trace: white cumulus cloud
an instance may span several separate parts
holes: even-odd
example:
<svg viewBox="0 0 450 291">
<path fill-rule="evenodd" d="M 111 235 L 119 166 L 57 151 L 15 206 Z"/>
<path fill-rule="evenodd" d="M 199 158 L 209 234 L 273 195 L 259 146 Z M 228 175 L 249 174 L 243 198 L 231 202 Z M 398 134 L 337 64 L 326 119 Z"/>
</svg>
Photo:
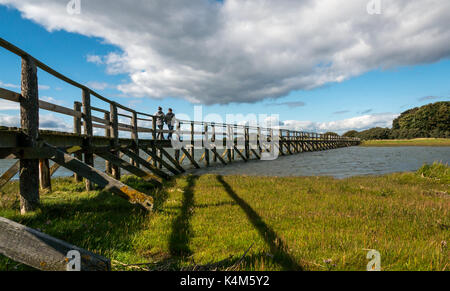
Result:
<svg viewBox="0 0 450 291">
<path fill-rule="evenodd" d="M 336 132 L 341 134 L 347 132 L 345 131 L 354 130 L 360 131 L 376 127 L 392 128 L 392 121 L 400 114 L 384 113 L 379 114 L 372 114 L 364 115 L 346 119 L 328 122 L 315 122 L 309 121 L 287 120 L 282 123 L 285 128 L 297 130 L 306 131 L 320 132 L 322 133 L 330 131 Z"/>
<path fill-rule="evenodd" d="M 62 30 L 97 37 L 120 48 L 122 52 L 112 52 L 104 56 L 87 56 L 88 61 L 106 66 L 107 72 L 128 74 L 131 81 L 118 87 L 124 93 L 137 97 L 146 96 L 156 98 L 171 96 L 207 104 L 237 102 L 251 102 L 284 96 L 293 90 L 307 90 L 334 82 L 339 82 L 374 69 L 435 62 L 450 56 L 450 1 L 432 0 L 397 0 L 383 1 L 382 13 L 378 15 L 368 15 L 366 8 L 368 0 L 307 0 L 303 1 L 285 0 L 226 0 L 222 3 L 210 0 L 159 0 L 147 1 L 137 0 L 119 1 L 109 0 L 81 1 L 82 13 L 78 15 L 69 15 L 66 10 L 67 1 L 55 0 L 0 0 L 0 4 L 6 4 L 21 11 L 23 16 L 41 24 L 49 30 Z"/>
</svg>

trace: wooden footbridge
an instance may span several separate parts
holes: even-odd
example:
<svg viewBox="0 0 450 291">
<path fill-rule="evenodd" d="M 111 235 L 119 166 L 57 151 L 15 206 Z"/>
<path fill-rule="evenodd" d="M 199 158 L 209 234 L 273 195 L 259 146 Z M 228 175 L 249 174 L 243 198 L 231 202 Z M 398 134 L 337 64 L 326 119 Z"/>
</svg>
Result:
<svg viewBox="0 0 450 291">
<path fill-rule="evenodd" d="M 289 155 L 309 151 L 318 151 L 360 144 L 358 139 L 281 129 L 191 121 L 178 121 L 174 137 L 181 140 L 181 135 L 188 137 L 180 148 L 172 149 L 172 142 L 161 138 L 169 130 L 157 130 L 156 119 L 152 114 L 140 112 L 117 103 L 106 98 L 89 88 L 56 71 L 19 48 L 0 38 L 0 46 L 21 58 L 21 94 L 0 87 L 0 98 L 20 104 L 21 128 L 0 128 L 0 159 L 15 159 L 19 160 L 0 177 L 0 188 L 19 172 L 21 207 L 22 214 L 34 210 L 39 204 L 39 189 L 51 189 L 51 176 L 60 166 L 74 172 L 75 180 L 85 179 L 87 190 L 92 189 L 92 183 L 102 187 L 148 210 L 152 208 L 152 198 L 120 182 L 121 169 L 157 185 L 173 176 L 185 172 L 186 166 L 200 168 L 202 164 L 207 167 L 214 163 L 229 164 L 237 160 L 246 162 L 252 159 L 260 159 L 263 154 L 276 152 L 280 155 Z M 69 108 L 47 102 L 39 99 L 37 72 L 38 68 L 67 83 L 80 89 L 81 102 L 75 102 L 73 108 Z M 71 116 L 73 120 L 73 133 L 39 130 L 39 109 Z M 94 168 L 94 155 L 103 158 L 106 162 L 106 172 Z M 107 105 L 103 109 L 91 105 L 93 97 Z M 103 136 L 94 135 L 94 128 L 99 128 L 105 131 Z M 119 138 L 119 132 L 129 132 L 130 138 Z M 193 151 L 198 145 L 203 153 L 198 160 L 198 150 Z M 119 118 L 128 119 L 129 123 L 119 123 Z M 271 146 L 265 146 L 266 141 L 272 141 Z M 150 124 L 147 128 L 138 124 Z M 51 168 L 49 160 L 54 162 Z M 252 136 L 256 137 L 252 143 Z M 274 145 L 275 136 L 277 141 Z"/>
<path fill-rule="evenodd" d="M 181 174 L 189 167 L 199 168 L 217 163 L 227 165 L 235 161 L 246 162 L 266 156 L 290 155 L 308 151 L 317 151 L 357 145 L 358 139 L 281 129 L 191 121 L 177 121 L 173 139 L 181 146 L 174 147 L 174 142 L 160 138 L 169 130 L 157 130 L 156 119 L 153 115 L 134 110 L 106 98 L 89 88 L 61 74 L 12 44 L 0 38 L 0 46 L 21 58 L 21 90 L 20 94 L 0 87 L 0 99 L 20 103 L 20 128 L 0 127 L 0 159 L 12 159 L 17 160 L 0 178 L 0 189 L 19 172 L 21 214 L 35 210 L 39 205 L 39 190 L 44 189 L 51 190 L 51 177 L 60 166 L 73 172 L 75 180 L 81 182 L 84 177 L 87 191 L 93 188 L 93 184 L 110 191 L 147 210 L 152 210 L 153 198 L 120 182 L 122 169 L 157 186 L 174 176 Z M 15 260 L 42 270 L 63 270 L 68 262 L 65 253 L 70 250 L 78 250 L 82 256 L 82 270 L 106 270 L 110 268 L 110 260 L 0 217 L 0 252 Z M 80 89 L 80 102 L 74 102 L 73 108 L 68 108 L 39 99 L 37 69 L 42 70 L 67 83 Z M 70 116 L 73 120 L 73 133 L 39 130 L 39 109 Z M 105 159 L 105 173 L 94 167 L 94 156 Z M 122 138 L 121 132 L 128 132 L 130 138 Z M 100 129 L 101 135 L 94 135 L 94 128 Z M 95 107 L 92 101 L 105 105 Z M 130 122 L 119 122 L 119 118 Z M 51 168 L 49 160 L 53 161 Z"/>
</svg>

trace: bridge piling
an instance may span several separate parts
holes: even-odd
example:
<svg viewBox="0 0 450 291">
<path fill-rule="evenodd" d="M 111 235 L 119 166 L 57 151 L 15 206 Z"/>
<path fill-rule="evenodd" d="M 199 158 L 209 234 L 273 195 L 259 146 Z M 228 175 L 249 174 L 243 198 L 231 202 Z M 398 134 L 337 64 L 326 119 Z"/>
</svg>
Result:
<svg viewBox="0 0 450 291">
<path fill-rule="evenodd" d="M 37 148 L 39 135 L 39 106 L 38 91 L 37 68 L 33 59 L 29 56 L 22 56 L 21 88 L 20 110 L 21 116 L 21 125 L 23 136 L 21 143 L 23 147 Z M 20 159 L 19 183 L 20 185 L 20 205 L 21 213 L 24 214 L 37 209 L 40 203 L 39 192 L 39 159 Z"/>
</svg>

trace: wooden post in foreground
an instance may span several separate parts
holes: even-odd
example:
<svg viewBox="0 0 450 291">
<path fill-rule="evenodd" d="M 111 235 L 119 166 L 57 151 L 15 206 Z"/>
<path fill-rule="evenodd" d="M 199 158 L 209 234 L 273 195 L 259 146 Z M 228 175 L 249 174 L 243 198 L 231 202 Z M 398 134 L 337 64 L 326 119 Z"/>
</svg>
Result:
<svg viewBox="0 0 450 291">
<path fill-rule="evenodd" d="M 46 190 L 51 191 L 51 178 L 50 171 L 49 160 L 47 159 L 40 159 L 39 162 L 39 172 L 40 187 L 42 190 Z"/>
<path fill-rule="evenodd" d="M 118 110 L 116 104 L 112 103 L 110 105 L 111 131 L 112 145 L 115 147 L 119 145 L 119 141 L 118 120 Z M 120 176 L 121 176 L 120 172 L 120 168 L 116 165 L 112 165 L 112 175 L 116 180 L 120 180 Z M 114 155 L 118 156 L 118 152 L 115 152 Z"/>
<path fill-rule="evenodd" d="M 84 117 L 84 132 L 87 137 L 86 138 L 84 158 L 85 163 L 90 166 L 94 166 L 94 157 L 92 151 L 92 144 L 93 128 L 92 124 L 91 105 L 90 91 L 87 89 L 82 89 L 82 101 Z M 93 185 L 91 181 L 85 179 L 86 189 L 87 191 L 91 191 L 93 189 Z"/>
<path fill-rule="evenodd" d="M 210 160 L 209 149 L 208 149 L 206 144 L 209 143 L 208 126 L 207 122 L 206 124 L 205 122 L 204 129 L 204 136 L 205 136 L 204 140 L 205 156 L 205 164 L 207 167 L 210 166 Z"/>
<path fill-rule="evenodd" d="M 216 134 L 215 123 L 212 123 L 211 128 L 212 126 L 212 135 L 211 140 L 213 143 L 213 151 L 216 152 L 217 152 L 216 145 Z M 213 161 L 216 162 L 217 162 L 217 155 L 215 154 L 213 154 Z"/>
<path fill-rule="evenodd" d="M 176 149 L 174 155 L 175 155 L 174 157 L 175 161 L 179 164 L 180 160 L 180 150 L 178 149 Z M 179 136 L 177 136 L 179 142 L 180 141 L 181 143 L 181 133 L 180 135 L 181 128 L 181 123 L 179 120 L 177 123 L 177 130 L 179 134 Z"/>
<path fill-rule="evenodd" d="M 74 117 L 74 133 L 82 135 L 81 134 L 81 118 L 79 117 Z M 82 105 L 80 102 L 74 102 L 74 111 L 81 113 Z M 76 182 L 81 182 L 83 178 L 76 173 L 74 174 L 74 178 Z M 81 161 L 83 156 L 81 152 L 79 152 L 74 155 L 75 157 L 76 158 Z"/>
<path fill-rule="evenodd" d="M 153 142 L 152 149 L 151 149 L 154 155 L 155 154 L 156 156 L 157 152 L 156 148 L 157 136 L 157 131 L 156 118 L 154 115 L 152 118 L 152 138 Z M 152 163 L 155 168 L 157 165 L 155 158 L 154 160 L 153 158 Z"/>
<path fill-rule="evenodd" d="M 23 98 L 20 103 L 21 125 L 22 130 L 25 136 L 22 146 L 27 147 L 37 147 L 37 141 L 39 133 L 39 108 L 38 91 L 37 68 L 34 59 L 29 56 L 23 56 L 22 61 L 21 88 L 21 94 Z M 35 159 L 20 159 L 20 179 L 19 183 L 20 187 L 20 204 L 21 214 L 36 210 L 39 205 L 39 160 Z"/>
<path fill-rule="evenodd" d="M 195 129 L 194 122 L 191 122 L 191 148 L 189 152 L 189 153 L 194 161 L 195 159 L 195 151 L 194 153 L 195 146 L 195 142 L 194 137 L 195 139 L 194 133 Z"/>
<path fill-rule="evenodd" d="M 137 155 L 139 156 L 139 149 L 138 144 L 139 146 L 138 129 L 138 123 L 137 114 L 138 113 L 134 112 L 132 114 L 131 124 L 133 127 L 131 135 L 131 139 L 132 139 L 134 143 L 132 151 Z M 138 162 L 132 159 L 131 160 L 131 164 L 134 166 L 139 167 L 139 166 Z"/>
<path fill-rule="evenodd" d="M 110 114 L 108 113 L 104 113 L 104 119 L 109 122 L 105 129 L 105 135 L 107 138 L 111 138 L 111 128 L 110 123 L 111 125 L 110 118 Z M 112 175 L 112 170 L 111 163 L 107 160 L 105 160 L 105 171 L 108 175 Z"/>
</svg>

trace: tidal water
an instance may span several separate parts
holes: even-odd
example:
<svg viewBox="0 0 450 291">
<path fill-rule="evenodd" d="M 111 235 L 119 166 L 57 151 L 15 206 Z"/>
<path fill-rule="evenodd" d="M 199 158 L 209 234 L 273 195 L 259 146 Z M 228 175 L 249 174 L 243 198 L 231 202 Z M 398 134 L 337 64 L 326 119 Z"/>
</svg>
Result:
<svg viewBox="0 0 450 291">
<path fill-rule="evenodd" d="M 267 176 L 332 176 L 336 178 L 341 178 L 364 175 L 377 175 L 396 172 L 415 171 L 425 163 L 431 164 L 435 161 L 440 161 L 444 163 L 450 163 L 450 147 L 350 147 L 317 152 L 307 152 L 294 155 L 280 157 L 276 160 L 272 161 L 252 161 L 247 163 L 241 162 L 231 165 L 225 166 L 219 165 L 211 169 L 199 169 L 192 173 L 198 174 L 211 173 L 225 175 L 244 175 Z"/>
<path fill-rule="evenodd" d="M 247 163 L 239 161 L 227 166 L 217 163 L 208 168 L 197 169 L 190 169 L 186 173 L 200 174 L 243 175 L 266 176 L 332 176 L 336 178 L 364 175 L 377 175 L 394 172 L 415 171 L 425 163 L 431 164 L 435 161 L 440 161 L 444 163 L 450 163 L 450 147 L 350 147 L 318 152 L 307 152 L 289 156 L 283 156 L 273 161 L 251 161 Z M 7 170 L 15 161 L 11 160 L 0 160 L 0 174 Z M 53 176 L 71 176 L 73 173 L 61 167 Z M 104 160 L 97 158 L 95 162 L 95 167 L 103 171 L 105 166 Z M 201 157 L 201 151 L 196 150 L 196 158 Z M 184 164 L 189 168 L 189 160 L 185 159 Z"/>
</svg>

